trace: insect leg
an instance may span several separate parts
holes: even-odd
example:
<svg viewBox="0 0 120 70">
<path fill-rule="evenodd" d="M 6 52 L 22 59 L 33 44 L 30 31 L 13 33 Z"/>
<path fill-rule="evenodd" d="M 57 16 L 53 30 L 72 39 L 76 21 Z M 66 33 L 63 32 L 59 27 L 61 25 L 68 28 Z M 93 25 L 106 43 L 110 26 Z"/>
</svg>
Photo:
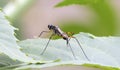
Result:
<svg viewBox="0 0 120 70">
<path fill-rule="evenodd" d="M 87 56 L 81 45 L 76 37 L 71 37 L 74 38 L 76 40 L 82 51 L 87 60 L 90 61 L 90 60 Z"/>
<path fill-rule="evenodd" d="M 67 41 L 67 46 L 70 47 L 72 53 L 74 58 L 77 59 L 75 55 L 71 46 L 69 42 L 71 38 Z"/>
<path fill-rule="evenodd" d="M 52 34 L 49 39 L 46 45 L 41 54 L 42 56 L 43 54 L 47 48 L 49 43 L 51 39 L 55 34 Z"/>
<path fill-rule="evenodd" d="M 43 33 L 47 33 L 51 31 L 42 31 L 39 35 L 38 37 L 40 37 Z"/>
</svg>

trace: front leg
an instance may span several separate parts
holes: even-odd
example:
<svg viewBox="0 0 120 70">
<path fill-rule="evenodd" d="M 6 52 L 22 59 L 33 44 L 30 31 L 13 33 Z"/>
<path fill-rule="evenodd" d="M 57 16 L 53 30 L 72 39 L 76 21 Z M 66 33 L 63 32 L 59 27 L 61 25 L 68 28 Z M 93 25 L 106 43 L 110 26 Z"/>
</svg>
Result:
<svg viewBox="0 0 120 70">
<path fill-rule="evenodd" d="M 49 33 L 51 31 L 43 31 L 39 34 L 38 38 L 39 37 L 44 33 Z"/>
<path fill-rule="evenodd" d="M 52 34 L 49 39 L 46 45 L 41 54 L 42 56 L 43 54 L 46 50 L 51 39 L 55 34 Z"/>
</svg>

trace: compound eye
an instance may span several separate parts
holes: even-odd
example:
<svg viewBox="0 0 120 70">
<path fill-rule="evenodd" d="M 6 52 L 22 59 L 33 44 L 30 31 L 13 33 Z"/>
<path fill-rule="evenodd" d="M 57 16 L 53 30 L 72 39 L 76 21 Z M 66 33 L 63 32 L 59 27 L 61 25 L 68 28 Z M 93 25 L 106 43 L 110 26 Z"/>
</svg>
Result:
<svg viewBox="0 0 120 70">
<path fill-rule="evenodd" d="M 48 25 L 48 28 L 52 27 L 50 26 L 52 25 Z"/>
<path fill-rule="evenodd" d="M 48 25 L 48 28 L 51 29 L 52 29 L 52 25 Z"/>
</svg>

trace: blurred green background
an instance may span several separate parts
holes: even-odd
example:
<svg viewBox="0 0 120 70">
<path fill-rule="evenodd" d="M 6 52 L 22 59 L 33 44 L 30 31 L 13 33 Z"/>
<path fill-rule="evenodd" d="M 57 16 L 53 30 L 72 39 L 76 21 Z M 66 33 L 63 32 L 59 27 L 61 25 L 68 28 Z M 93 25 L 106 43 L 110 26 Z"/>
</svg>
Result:
<svg viewBox="0 0 120 70">
<path fill-rule="evenodd" d="M 0 6 L 3 10 L 7 16 L 7 17 L 11 22 L 12 25 L 19 29 L 16 33 L 17 38 L 21 40 L 24 39 L 29 38 L 33 38 L 34 36 L 38 36 L 40 32 L 44 30 L 48 30 L 47 25 L 50 24 L 56 25 L 60 26 L 61 29 L 66 32 L 72 32 L 76 33 L 83 32 L 87 32 L 93 34 L 97 36 L 120 36 L 120 29 L 119 27 L 120 23 L 119 18 L 120 20 L 120 13 L 119 15 L 120 9 L 120 4 L 119 6 L 120 0 L 0 0 Z"/>
</svg>

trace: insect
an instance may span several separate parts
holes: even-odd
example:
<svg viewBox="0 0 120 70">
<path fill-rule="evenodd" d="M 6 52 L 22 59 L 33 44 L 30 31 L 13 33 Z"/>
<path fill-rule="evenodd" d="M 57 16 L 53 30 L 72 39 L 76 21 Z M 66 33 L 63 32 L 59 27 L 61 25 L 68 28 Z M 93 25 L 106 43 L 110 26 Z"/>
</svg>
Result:
<svg viewBox="0 0 120 70">
<path fill-rule="evenodd" d="M 78 44 L 82 51 L 87 60 L 90 61 L 83 49 L 81 45 L 76 37 L 71 36 L 67 35 L 72 32 L 70 32 L 66 33 L 61 30 L 58 26 L 50 25 L 48 25 L 48 27 L 49 31 L 42 31 L 39 36 L 40 37 L 43 33 L 47 33 L 51 31 L 53 32 L 49 38 L 49 39 L 46 45 L 41 54 L 42 55 L 43 55 L 47 48 L 52 37 L 56 35 L 60 36 L 61 37 L 65 40 L 66 40 L 66 43 L 68 47 L 70 47 L 72 53 L 74 58 L 76 59 L 76 57 L 71 46 L 69 42 L 71 38 L 74 38 Z M 72 34 L 73 36 L 73 33 Z"/>
</svg>

